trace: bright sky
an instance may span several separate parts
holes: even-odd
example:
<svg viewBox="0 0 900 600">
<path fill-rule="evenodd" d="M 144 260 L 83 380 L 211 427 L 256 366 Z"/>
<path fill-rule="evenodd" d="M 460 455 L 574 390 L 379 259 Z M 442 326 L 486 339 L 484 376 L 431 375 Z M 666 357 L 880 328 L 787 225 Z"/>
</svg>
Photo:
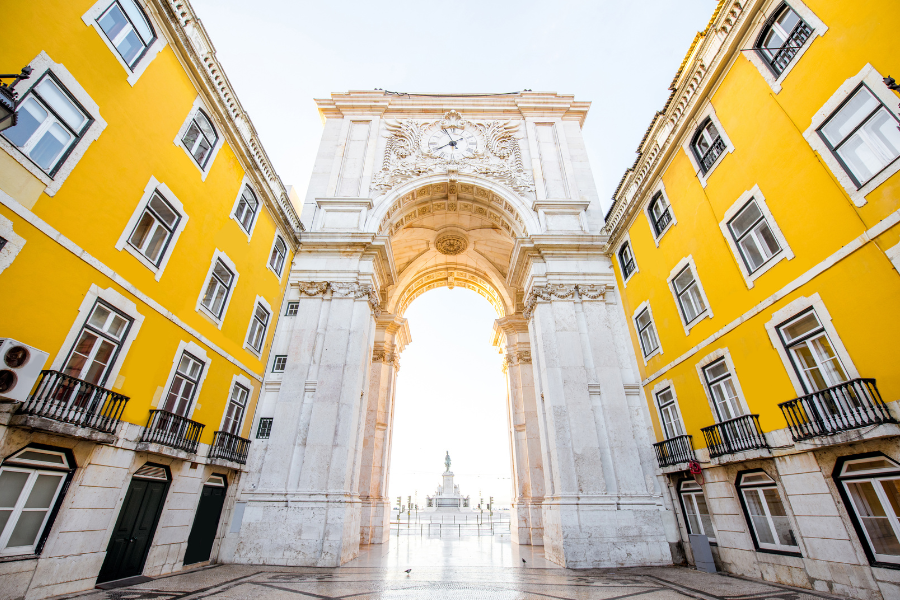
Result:
<svg viewBox="0 0 900 600">
<path fill-rule="evenodd" d="M 313 101 L 334 92 L 378 88 L 402 92 L 470 92 L 555 91 L 593 102 L 583 132 L 600 197 L 606 209 L 619 180 L 634 160 L 636 148 L 656 110 L 660 110 L 669 94 L 668 87 L 697 31 L 706 27 L 717 0 L 554 0 L 457 0 L 451 3 L 416 0 L 309 2 L 282 0 L 190 0 L 215 44 L 219 59 L 285 185 L 296 185 L 304 198 L 323 126 Z M 417 299 L 406 312 L 414 342 L 404 351 L 399 379 L 390 488 L 392 502 L 418 492 L 419 503 L 439 485 L 445 451 L 449 450 L 460 491 L 476 500 L 479 492 L 508 503 L 511 490 L 505 383 L 500 368 L 500 356 L 489 340 L 495 314 L 485 299 L 466 289 L 436 289 Z"/>
</svg>

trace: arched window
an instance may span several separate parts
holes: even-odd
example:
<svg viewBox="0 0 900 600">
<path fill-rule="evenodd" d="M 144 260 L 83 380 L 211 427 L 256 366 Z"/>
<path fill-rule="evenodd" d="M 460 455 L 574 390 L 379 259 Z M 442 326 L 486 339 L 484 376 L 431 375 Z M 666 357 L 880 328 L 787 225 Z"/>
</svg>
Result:
<svg viewBox="0 0 900 600">
<path fill-rule="evenodd" d="M 627 279 L 635 270 L 635 261 L 629 244 L 626 242 L 621 247 L 618 254 L 623 276 L 623 279 Z"/>
<path fill-rule="evenodd" d="M 282 273 L 282 269 L 284 265 L 287 252 L 286 244 L 280 236 L 276 236 L 269 262 L 269 267 L 280 277 Z"/>
<path fill-rule="evenodd" d="M 782 73 L 812 33 L 812 29 L 788 4 L 784 4 L 772 14 L 762 30 L 756 45 L 757 50 L 776 77 Z"/>
<path fill-rule="evenodd" d="M 718 158 L 725 150 L 726 146 L 717 128 L 710 118 L 706 118 L 702 123 L 695 134 L 691 144 L 693 151 L 703 173 L 707 173 L 714 164 Z"/>
<path fill-rule="evenodd" d="M 672 219 L 670 210 L 662 192 L 658 192 L 652 199 L 648 207 L 648 212 L 651 218 L 656 238 L 661 236 Z"/>
<path fill-rule="evenodd" d="M 209 157 L 218 140 L 218 134 L 208 118 L 202 111 L 198 109 L 191 119 L 191 123 L 184 135 L 182 141 L 188 151 L 193 157 L 201 168 L 205 169 Z"/>
<path fill-rule="evenodd" d="M 252 231 L 255 218 L 258 206 L 258 201 L 252 189 L 247 184 L 242 192 L 235 209 L 234 216 L 248 234 Z"/>
<path fill-rule="evenodd" d="M 836 479 L 840 481 L 840 492 L 871 561 L 896 565 L 900 563 L 900 501 L 900 465 L 881 454 L 870 454 L 839 460 L 836 466 Z"/>
<path fill-rule="evenodd" d="M 115 0 L 101 15 L 96 21 L 127 65 L 133 69 L 148 48 L 157 38 L 148 18 L 134 0 Z"/>
</svg>

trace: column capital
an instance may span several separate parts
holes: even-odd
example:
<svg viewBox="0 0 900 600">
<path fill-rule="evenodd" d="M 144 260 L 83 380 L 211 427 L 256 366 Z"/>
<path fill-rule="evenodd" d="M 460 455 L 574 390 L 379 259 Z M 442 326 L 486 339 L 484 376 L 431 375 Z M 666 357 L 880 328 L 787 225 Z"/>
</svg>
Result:
<svg viewBox="0 0 900 600">
<path fill-rule="evenodd" d="M 566 300 L 573 301 L 577 299 L 583 301 L 606 300 L 608 293 L 613 299 L 614 286 L 606 284 L 560 283 L 538 286 L 532 286 L 525 300 L 525 306 L 522 314 L 526 320 L 530 320 L 538 303 L 549 302 L 556 300 Z"/>
</svg>

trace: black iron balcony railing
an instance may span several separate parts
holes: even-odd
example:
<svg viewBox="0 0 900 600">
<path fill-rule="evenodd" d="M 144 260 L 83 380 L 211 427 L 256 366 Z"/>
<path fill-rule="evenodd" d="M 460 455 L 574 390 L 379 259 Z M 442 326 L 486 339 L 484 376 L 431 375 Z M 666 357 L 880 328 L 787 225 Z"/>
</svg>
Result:
<svg viewBox="0 0 900 600">
<path fill-rule="evenodd" d="M 702 429 L 709 453 L 711 458 L 753 449 L 763 449 L 769 447 L 759 424 L 758 414 L 740 416 Z"/>
<path fill-rule="evenodd" d="M 694 450 L 692 444 L 692 436 L 688 435 L 681 435 L 653 445 L 655 450 L 659 466 L 662 467 L 674 466 L 680 463 L 686 463 L 695 459 Z"/>
<path fill-rule="evenodd" d="M 273 418 L 260 418 L 258 424 L 257 435 L 257 439 L 269 439 L 271 433 Z"/>
<path fill-rule="evenodd" d="M 725 143 L 721 137 L 717 137 L 713 143 L 700 160 L 702 172 L 707 173 L 721 154 L 727 149 Z"/>
<path fill-rule="evenodd" d="M 871 425 L 897 422 L 888 410 L 876 386 L 876 379 L 855 379 L 779 404 L 795 442 L 815 437 L 828 435 Z"/>
<path fill-rule="evenodd" d="M 812 29 L 808 24 L 801 20 L 792 31 L 784 45 L 777 49 L 771 48 L 762 50 L 761 54 L 776 76 L 780 76 L 802 47 L 812 33 Z"/>
<path fill-rule="evenodd" d="M 178 449 L 190 453 L 196 453 L 204 425 L 190 420 L 182 416 L 163 410 L 150 410 L 149 418 L 141 438 L 142 442 L 156 443 Z"/>
<path fill-rule="evenodd" d="M 125 406 L 129 397 L 111 391 L 53 370 L 43 370 L 33 392 L 19 409 L 21 413 L 45 418 L 78 426 L 90 428 L 106 433 L 115 433 Z"/>
<path fill-rule="evenodd" d="M 241 464 L 245 464 L 251 441 L 247 439 L 222 431 L 215 431 L 213 443 L 208 452 L 208 458 L 219 458 L 235 462 Z"/>
<path fill-rule="evenodd" d="M 654 225 L 656 236 L 659 237 L 671 221 L 671 215 L 669 207 L 666 207 L 664 211 L 660 215 L 654 219 Z"/>
</svg>

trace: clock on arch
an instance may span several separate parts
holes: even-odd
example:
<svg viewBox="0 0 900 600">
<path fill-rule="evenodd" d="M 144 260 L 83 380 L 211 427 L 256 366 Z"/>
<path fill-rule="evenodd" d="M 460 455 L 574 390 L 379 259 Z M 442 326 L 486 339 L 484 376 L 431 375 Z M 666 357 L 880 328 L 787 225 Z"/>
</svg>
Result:
<svg viewBox="0 0 900 600">
<path fill-rule="evenodd" d="M 469 158 L 474 156 L 477 149 L 477 141 L 474 135 L 470 132 L 457 127 L 449 127 L 440 129 L 429 138 L 428 145 L 429 151 L 433 154 L 447 160 L 454 161 L 463 158 Z"/>
</svg>

